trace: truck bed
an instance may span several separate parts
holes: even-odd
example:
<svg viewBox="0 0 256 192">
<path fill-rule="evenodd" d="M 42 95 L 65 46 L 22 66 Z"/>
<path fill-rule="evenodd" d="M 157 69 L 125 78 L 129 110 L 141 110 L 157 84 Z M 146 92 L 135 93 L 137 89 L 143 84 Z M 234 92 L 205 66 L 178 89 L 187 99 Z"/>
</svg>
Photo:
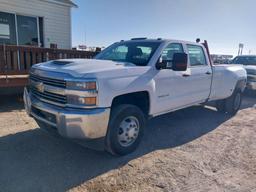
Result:
<svg viewBox="0 0 256 192">
<path fill-rule="evenodd" d="M 246 72 L 243 67 L 242 65 L 226 64 L 221 64 L 219 65 L 213 65 L 212 69 L 213 69 L 212 85 L 210 97 L 210 100 L 214 100 L 223 99 L 229 97 L 232 93 L 236 85 L 237 81 L 235 81 L 235 79 L 242 80 L 246 74 Z"/>
</svg>

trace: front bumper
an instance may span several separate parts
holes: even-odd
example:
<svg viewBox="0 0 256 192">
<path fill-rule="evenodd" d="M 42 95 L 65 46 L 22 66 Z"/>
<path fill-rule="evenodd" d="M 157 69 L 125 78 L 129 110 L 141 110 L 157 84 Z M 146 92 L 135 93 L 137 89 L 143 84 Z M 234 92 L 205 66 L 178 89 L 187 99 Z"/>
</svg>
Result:
<svg viewBox="0 0 256 192">
<path fill-rule="evenodd" d="M 36 119 L 49 125 L 56 128 L 60 135 L 68 138 L 77 139 L 92 139 L 101 138 L 106 136 L 107 130 L 110 114 L 110 108 L 83 109 L 62 108 L 49 104 L 43 102 L 32 96 L 26 88 L 24 90 L 24 101 L 26 110 L 28 114 Z"/>
<path fill-rule="evenodd" d="M 247 89 L 252 90 L 256 90 L 256 82 L 247 82 L 247 87 L 246 85 Z"/>
</svg>

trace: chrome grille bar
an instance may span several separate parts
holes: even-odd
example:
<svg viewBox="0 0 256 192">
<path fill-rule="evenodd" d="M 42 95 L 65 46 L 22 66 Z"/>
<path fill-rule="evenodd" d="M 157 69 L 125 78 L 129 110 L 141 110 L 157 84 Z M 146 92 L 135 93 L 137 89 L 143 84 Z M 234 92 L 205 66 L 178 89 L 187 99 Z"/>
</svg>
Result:
<svg viewBox="0 0 256 192">
<path fill-rule="evenodd" d="M 256 81 L 256 76 L 247 75 L 248 82 L 249 81 Z"/>
<path fill-rule="evenodd" d="M 39 98 L 39 99 L 42 98 L 46 100 L 47 100 L 58 103 L 62 104 L 66 104 L 67 102 L 67 97 L 65 96 L 52 93 L 48 92 L 44 91 L 46 92 L 40 92 L 34 88 L 32 86 L 31 90 L 32 94 Z"/>
<path fill-rule="evenodd" d="M 48 78 L 49 77 L 38 76 L 31 73 L 29 78 L 34 81 L 37 82 L 42 82 L 47 85 L 50 85 L 63 88 L 66 88 L 66 82 L 63 80 Z"/>
</svg>

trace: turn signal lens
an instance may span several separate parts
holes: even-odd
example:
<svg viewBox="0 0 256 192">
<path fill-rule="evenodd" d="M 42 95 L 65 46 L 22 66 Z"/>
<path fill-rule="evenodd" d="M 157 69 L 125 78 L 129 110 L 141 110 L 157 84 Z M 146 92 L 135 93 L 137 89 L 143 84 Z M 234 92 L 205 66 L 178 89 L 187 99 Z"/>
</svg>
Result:
<svg viewBox="0 0 256 192">
<path fill-rule="evenodd" d="M 86 105 L 90 105 L 88 106 L 92 105 L 96 105 L 96 101 L 97 101 L 96 97 L 83 97 L 85 98 L 80 97 L 79 100 L 80 102 L 79 103 Z"/>
<path fill-rule="evenodd" d="M 97 97 L 81 97 L 72 95 L 68 95 L 67 100 L 68 100 L 68 104 L 74 105 L 87 106 L 95 106 L 97 103 Z"/>
<path fill-rule="evenodd" d="M 86 86 L 86 89 L 89 90 L 96 90 L 97 89 L 96 82 L 88 82 Z"/>
</svg>

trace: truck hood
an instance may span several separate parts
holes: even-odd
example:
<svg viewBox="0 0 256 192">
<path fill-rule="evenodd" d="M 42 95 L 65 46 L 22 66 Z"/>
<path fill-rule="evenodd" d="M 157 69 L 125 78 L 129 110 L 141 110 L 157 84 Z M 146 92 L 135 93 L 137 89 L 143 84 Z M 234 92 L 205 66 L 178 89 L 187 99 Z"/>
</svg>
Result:
<svg viewBox="0 0 256 192">
<path fill-rule="evenodd" d="M 142 73 L 141 68 L 145 68 L 143 67 L 139 67 L 133 64 L 129 63 L 117 62 L 105 60 L 87 59 L 64 59 L 66 60 L 61 60 L 51 61 L 34 65 L 32 70 L 39 70 L 55 72 L 63 73 L 68 74 L 74 77 L 78 78 L 87 77 L 89 76 L 96 77 L 100 75 L 113 74 L 117 76 L 126 74 L 127 76 L 130 70 L 133 70 L 133 75 L 136 75 L 136 70 L 138 73 Z"/>
</svg>

